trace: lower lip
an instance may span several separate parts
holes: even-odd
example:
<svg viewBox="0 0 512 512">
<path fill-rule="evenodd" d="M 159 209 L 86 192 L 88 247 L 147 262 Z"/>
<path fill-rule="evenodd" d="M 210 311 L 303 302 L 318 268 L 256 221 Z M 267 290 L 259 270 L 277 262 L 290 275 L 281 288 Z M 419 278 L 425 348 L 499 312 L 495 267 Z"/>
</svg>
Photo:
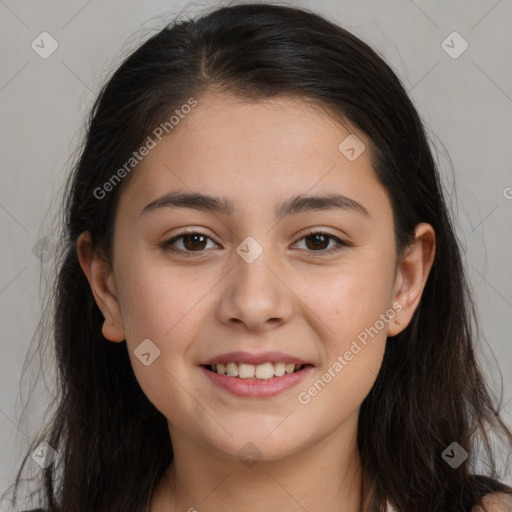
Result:
<svg viewBox="0 0 512 512">
<path fill-rule="evenodd" d="M 274 396 L 300 383 L 314 368 L 312 365 L 305 365 L 302 369 L 290 374 L 286 374 L 282 376 L 269 379 L 242 379 L 225 375 L 221 375 L 211 371 L 202 366 L 200 368 L 210 381 L 219 387 L 230 392 L 235 395 L 245 397 L 264 398 Z"/>
</svg>

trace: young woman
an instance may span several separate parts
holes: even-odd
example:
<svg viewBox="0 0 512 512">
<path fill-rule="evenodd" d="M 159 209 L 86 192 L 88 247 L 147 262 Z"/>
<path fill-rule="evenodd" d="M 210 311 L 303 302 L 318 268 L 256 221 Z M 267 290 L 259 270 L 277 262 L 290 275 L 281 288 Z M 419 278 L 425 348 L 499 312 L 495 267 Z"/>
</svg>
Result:
<svg viewBox="0 0 512 512">
<path fill-rule="evenodd" d="M 157 33 L 125 60 L 100 93 L 91 114 L 87 138 L 67 189 L 61 263 L 55 298 L 55 340 L 61 393 L 54 418 L 30 450 L 47 441 L 46 452 L 58 456 L 42 470 L 40 505 L 49 512 L 280 511 L 417 512 L 512 510 L 512 490 L 499 481 L 490 444 L 501 440 L 498 450 L 509 450 L 512 436 L 500 417 L 474 357 L 475 320 L 457 242 L 421 120 L 396 75 L 364 42 L 324 18 L 302 9 L 262 4 L 223 7 L 195 20 L 177 22 Z M 476 469 L 483 459 L 490 461 L 486 475 Z"/>
</svg>

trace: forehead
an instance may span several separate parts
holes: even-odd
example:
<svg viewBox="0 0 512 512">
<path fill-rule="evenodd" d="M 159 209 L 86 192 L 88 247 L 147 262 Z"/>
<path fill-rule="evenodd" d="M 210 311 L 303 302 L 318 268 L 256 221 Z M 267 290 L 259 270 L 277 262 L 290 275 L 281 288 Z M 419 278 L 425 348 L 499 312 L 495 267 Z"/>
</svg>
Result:
<svg viewBox="0 0 512 512">
<path fill-rule="evenodd" d="M 142 206 L 170 190 L 203 191 L 211 195 L 232 197 L 235 209 L 254 204 L 254 200 L 277 202 L 288 196 L 308 193 L 323 194 L 337 192 L 347 195 L 381 195 L 365 202 L 381 201 L 387 197 L 379 183 L 371 166 L 367 142 L 362 134 L 349 124 L 336 121 L 333 115 L 298 98 L 280 97 L 253 102 L 224 94 L 206 94 L 199 98 L 197 106 L 181 119 L 171 132 L 160 141 L 139 164 L 121 199 L 121 203 Z M 355 148 L 361 154 L 354 159 L 348 159 L 345 152 L 345 140 L 364 143 L 367 149 Z"/>
</svg>

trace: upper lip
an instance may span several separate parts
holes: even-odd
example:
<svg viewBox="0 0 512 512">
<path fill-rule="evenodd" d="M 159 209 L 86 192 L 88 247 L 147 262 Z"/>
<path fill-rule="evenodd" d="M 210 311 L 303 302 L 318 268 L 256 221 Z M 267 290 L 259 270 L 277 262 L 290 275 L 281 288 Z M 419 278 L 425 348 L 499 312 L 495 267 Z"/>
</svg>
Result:
<svg viewBox="0 0 512 512">
<path fill-rule="evenodd" d="M 209 359 L 207 361 L 200 363 L 201 366 L 232 362 L 243 363 L 257 365 L 270 362 L 273 363 L 293 363 L 299 365 L 313 364 L 286 353 L 273 351 L 260 353 L 251 353 L 243 351 L 235 351 L 222 354 Z"/>
</svg>

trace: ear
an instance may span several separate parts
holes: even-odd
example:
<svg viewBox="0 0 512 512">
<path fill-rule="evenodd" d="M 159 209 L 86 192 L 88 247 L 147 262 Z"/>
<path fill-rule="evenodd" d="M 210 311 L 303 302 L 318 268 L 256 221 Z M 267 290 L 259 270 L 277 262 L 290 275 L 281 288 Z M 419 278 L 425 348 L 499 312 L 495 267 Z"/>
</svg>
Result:
<svg viewBox="0 0 512 512">
<path fill-rule="evenodd" d="M 104 337 L 111 341 L 116 342 L 124 341 L 126 337 L 116 291 L 113 272 L 109 263 L 93 248 L 90 233 L 87 231 L 80 234 L 77 240 L 77 251 L 80 264 L 83 271 L 87 278 L 95 300 L 105 319 L 103 324 L 102 331 Z"/>
<path fill-rule="evenodd" d="M 401 307 L 396 309 L 397 313 L 388 325 L 388 336 L 395 336 L 406 328 L 419 304 L 428 277 L 433 264 L 435 252 L 435 233 L 431 225 L 424 223 L 419 223 L 415 229 L 415 240 L 408 248 L 402 258 L 398 270 L 394 285 L 393 303 L 399 303 Z"/>
</svg>

